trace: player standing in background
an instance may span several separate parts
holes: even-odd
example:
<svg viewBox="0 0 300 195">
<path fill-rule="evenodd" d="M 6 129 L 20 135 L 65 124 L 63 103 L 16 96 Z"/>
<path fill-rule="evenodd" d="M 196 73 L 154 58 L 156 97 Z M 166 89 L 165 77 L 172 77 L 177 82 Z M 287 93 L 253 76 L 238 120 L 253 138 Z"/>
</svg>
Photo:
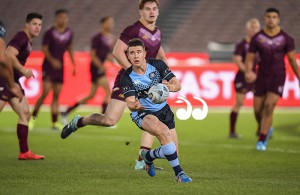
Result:
<svg viewBox="0 0 300 195">
<path fill-rule="evenodd" d="M 285 31 L 283 31 L 279 25 L 280 21 L 280 12 L 275 8 L 270 8 L 266 10 L 264 18 L 265 25 L 264 29 L 257 33 L 251 40 L 246 60 L 246 70 L 245 74 L 247 82 L 253 82 L 255 79 L 254 108 L 256 118 L 260 121 L 260 135 L 256 146 L 257 150 L 263 151 L 267 149 L 267 143 L 272 131 L 271 127 L 272 123 L 273 113 L 278 100 L 282 95 L 286 76 L 284 58 L 286 54 L 290 64 L 298 80 L 300 81 L 300 77 L 298 67 L 295 56 L 295 50 L 294 39 L 288 35 Z M 258 65 L 258 73 L 253 72 L 252 69 L 255 59 L 255 55 L 258 51 L 260 58 Z"/>
<path fill-rule="evenodd" d="M 6 30 L 4 25 L 1 20 L 0 23 L 0 84 L 0 91 L 1 91 L 5 88 L 2 88 L 2 85 L 5 85 L 11 93 L 15 95 L 21 101 L 23 97 L 23 94 L 19 85 L 15 83 L 14 79 L 13 70 L 12 60 L 10 58 L 7 54 L 6 51 L 6 47 L 5 40 Z M 0 108 L 0 112 L 1 112 L 3 108 Z"/>
<path fill-rule="evenodd" d="M 152 135 L 156 136 L 159 141 L 161 146 L 153 150 L 141 149 L 140 153 L 146 164 L 146 171 L 151 177 L 155 176 L 155 168 L 153 162 L 156 159 L 167 159 L 175 172 L 176 182 L 192 182 L 192 179 L 187 176 L 182 169 L 179 163 L 176 145 L 173 141 L 171 134 L 172 131 L 175 131 L 175 126 L 174 115 L 166 101 L 159 104 L 156 104 L 151 101 L 148 96 L 148 92 L 151 87 L 156 85 L 159 83 L 164 83 L 170 92 L 176 92 L 180 90 L 181 86 L 174 74 L 170 70 L 164 61 L 155 59 L 150 59 L 146 60 L 146 53 L 144 44 L 140 39 L 134 38 L 128 42 L 127 56 L 132 65 L 123 75 L 121 81 L 122 90 L 128 107 L 131 111 L 131 117 L 138 127 Z"/>
<path fill-rule="evenodd" d="M 115 125 L 120 119 L 126 107 L 126 102 L 122 93 L 120 80 L 126 69 L 132 66 L 130 62 L 129 62 L 125 52 L 127 51 L 127 45 L 128 41 L 134 38 L 140 38 L 145 43 L 146 53 L 147 51 L 146 58 L 155 58 L 160 59 L 166 62 L 165 54 L 161 45 L 161 32 L 156 25 L 156 23 L 159 13 L 159 0 L 140 0 L 139 3 L 140 16 L 141 16 L 140 20 L 124 29 L 113 50 L 113 55 L 122 67 L 115 80 L 110 102 L 104 115 L 98 113 L 94 113 L 85 117 L 81 117 L 78 115 L 72 120 L 70 124 L 64 127 L 67 128 L 71 124 L 74 131 L 78 128 L 80 128 L 86 125 L 111 126 Z M 145 149 L 150 150 L 154 141 L 155 137 L 146 132 L 143 132 L 141 142 L 141 149 Z M 141 170 L 145 168 L 145 163 L 140 155 L 135 166 L 135 170 Z M 177 136 L 176 131 L 172 131 L 172 137 L 178 149 Z M 62 138 L 65 138 L 69 135 L 65 135 L 62 131 Z"/>
<path fill-rule="evenodd" d="M 30 131 L 34 128 L 35 120 L 37 117 L 40 108 L 51 89 L 53 92 L 53 96 L 51 106 L 52 128 L 55 129 L 61 129 L 62 125 L 58 122 L 59 99 L 59 95 L 61 91 L 64 80 L 64 59 L 63 59 L 65 51 L 68 51 L 71 61 L 74 66 L 73 73 L 74 76 L 76 74 L 75 67 L 75 63 L 74 59 L 73 52 L 72 42 L 74 34 L 71 28 L 68 27 L 68 23 L 69 19 L 68 15 L 68 11 L 64 9 L 60 9 L 55 12 L 55 22 L 53 26 L 45 32 L 43 39 L 42 48 L 43 53 L 45 54 L 45 58 L 42 67 L 42 71 L 43 89 L 41 97 L 37 101 L 35 105 L 34 109 L 32 113 L 33 118 L 30 120 L 29 127 Z"/>
<path fill-rule="evenodd" d="M 229 138 L 239 138 L 238 134 L 236 132 L 236 123 L 238 115 L 239 109 L 243 106 L 243 102 L 246 94 L 254 89 L 254 83 L 250 83 L 246 82 L 244 73 L 246 68 L 245 64 L 246 56 L 251 38 L 260 30 L 260 25 L 259 21 L 255 18 L 253 18 L 246 22 L 246 35 L 244 39 L 239 43 L 237 45 L 234 52 L 233 61 L 238 67 L 238 71 L 235 78 L 234 82 L 236 93 L 236 100 L 235 105 L 234 105 L 230 114 L 230 127 Z M 257 58 L 254 62 L 253 69 L 251 69 L 255 72 L 257 60 Z"/>
<path fill-rule="evenodd" d="M 18 32 L 8 44 L 7 49 L 7 54 L 12 59 L 14 70 L 14 82 L 20 86 L 19 79 L 20 77 L 24 76 L 28 78 L 32 77 L 33 75 L 31 70 L 24 68 L 27 59 L 32 49 L 32 39 L 38 36 L 40 33 L 42 25 L 42 15 L 35 13 L 29 13 L 26 18 L 25 26 L 23 30 Z M 5 102 L 9 102 L 12 108 L 17 114 L 19 118 L 17 126 L 17 134 L 19 141 L 20 153 L 18 157 L 19 160 L 39 160 L 44 159 L 44 156 L 35 154 L 30 151 L 28 145 L 28 122 L 30 118 L 30 114 L 29 107 L 27 100 L 25 96 L 20 100 L 16 97 L 4 86 L 0 92 L 0 108 L 2 109 L 5 104 Z"/>
<path fill-rule="evenodd" d="M 105 91 L 105 96 L 104 101 L 102 105 L 102 113 L 105 113 L 110 97 L 110 89 L 109 85 L 108 80 L 105 73 L 106 73 L 105 67 L 103 65 L 106 60 L 112 61 L 113 59 L 111 54 L 115 41 L 115 39 L 112 33 L 112 30 L 114 26 L 114 19 L 110 16 L 105 16 L 100 21 L 101 26 L 100 28 L 100 32 L 95 35 L 92 39 L 91 50 L 91 62 L 90 66 L 91 80 L 92 83 L 89 95 L 75 103 L 72 107 L 67 108 L 66 112 L 62 112 L 63 123 L 66 124 L 67 122 L 67 116 L 70 112 L 81 104 L 85 104 L 88 100 L 92 99 L 95 95 L 99 86 L 103 87 Z"/>
</svg>

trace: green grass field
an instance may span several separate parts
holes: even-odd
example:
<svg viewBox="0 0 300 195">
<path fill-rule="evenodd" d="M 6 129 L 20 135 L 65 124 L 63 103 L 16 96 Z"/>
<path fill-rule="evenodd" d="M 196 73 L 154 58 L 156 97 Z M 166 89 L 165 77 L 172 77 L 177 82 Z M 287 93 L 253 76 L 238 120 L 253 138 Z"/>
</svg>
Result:
<svg viewBox="0 0 300 195">
<path fill-rule="evenodd" d="M 18 145 L 15 129 L 17 118 L 13 112 L 7 110 L 0 114 L 0 194 L 273 194 L 300 194 L 300 126 L 299 113 L 294 110 L 276 110 L 273 126 L 275 130 L 273 138 L 269 143 L 268 152 L 256 152 L 255 147 L 256 140 L 255 133 L 256 126 L 252 112 L 247 111 L 240 113 L 237 126 L 238 131 L 244 138 L 240 140 L 231 140 L 227 139 L 228 127 L 228 116 L 227 112 L 210 111 L 206 119 L 202 121 L 197 121 L 192 119 L 185 121 L 176 121 L 177 128 L 180 144 L 180 161 L 184 170 L 194 181 L 189 184 L 175 183 L 172 169 L 166 160 L 157 160 L 156 165 L 164 167 L 164 171 L 159 171 L 155 177 L 151 178 L 143 171 L 135 171 L 134 166 L 138 151 L 141 132 L 129 118 L 129 114 L 125 113 L 117 128 L 84 127 L 65 140 L 61 140 L 59 131 L 54 131 L 49 128 L 50 116 L 49 112 L 42 112 L 37 121 L 37 129 L 29 134 L 30 149 L 37 153 L 46 155 L 46 159 L 42 161 L 17 161 Z M 87 111 L 80 114 L 87 115 Z M 125 142 L 131 142 L 127 146 Z M 159 146 L 156 141 L 155 146 Z"/>
</svg>

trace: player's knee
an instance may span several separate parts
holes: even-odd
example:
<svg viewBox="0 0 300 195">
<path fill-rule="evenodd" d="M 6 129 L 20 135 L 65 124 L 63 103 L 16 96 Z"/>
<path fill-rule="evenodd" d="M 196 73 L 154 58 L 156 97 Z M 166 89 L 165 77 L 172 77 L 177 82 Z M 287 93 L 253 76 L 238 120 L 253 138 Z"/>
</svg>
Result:
<svg viewBox="0 0 300 195">
<path fill-rule="evenodd" d="M 163 126 L 164 127 L 159 127 L 158 134 L 160 138 L 165 140 L 169 140 L 171 136 L 170 131 L 169 129 Z"/>
<path fill-rule="evenodd" d="M 270 102 L 266 102 L 264 106 L 264 111 L 265 115 L 270 116 L 273 112 L 275 106 L 276 105 Z"/>
</svg>

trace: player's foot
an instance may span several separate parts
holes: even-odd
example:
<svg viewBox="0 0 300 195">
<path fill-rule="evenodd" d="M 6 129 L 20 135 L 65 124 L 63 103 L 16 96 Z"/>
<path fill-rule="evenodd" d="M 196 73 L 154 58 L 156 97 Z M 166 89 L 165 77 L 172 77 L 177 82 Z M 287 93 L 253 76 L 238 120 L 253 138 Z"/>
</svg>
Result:
<svg viewBox="0 0 300 195">
<path fill-rule="evenodd" d="M 68 123 L 68 116 L 67 112 L 61 112 L 61 120 L 63 125 L 67 125 Z"/>
<path fill-rule="evenodd" d="M 229 138 L 234 139 L 242 139 L 242 136 L 241 136 L 236 133 L 230 133 L 229 136 Z"/>
<path fill-rule="evenodd" d="M 264 143 L 265 142 L 259 141 L 258 140 L 256 147 L 257 150 L 260 151 L 266 151 L 267 149 L 267 148 Z"/>
<path fill-rule="evenodd" d="M 264 145 L 267 147 L 269 139 L 272 137 L 273 131 L 274 130 L 273 127 L 271 127 L 268 132 L 266 139 L 264 142 Z"/>
<path fill-rule="evenodd" d="M 58 122 L 56 122 L 52 124 L 52 128 L 53 130 L 57 130 L 60 131 L 64 126 L 64 125 Z"/>
<path fill-rule="evenodd" d="M 78 120 L 82 117 L 80 115 L 76 115 L 72 120 L 70 123 L 63 127 L 61 134 L 61 138 L 63 139 L 67 138 L 70 134 L 74 132 L 78 129 L 77 124 Z"/>
<path fill-rule="evenodd" d="M 144 160 L 138 161 L 140 160 L 136 160 L 135 169 L 136 170 L 145 170 L 145 168 L 146 164 L 145 164 Z"/>
<path fill-rule="evenodd" d="M 24 153 L 20 153 L 18 157 L 19 160 L 43 160 L 45 157 L 46 156 L 40 155 L 35 154 L 29 150 L 28 151 Z"/>
<path fill-rule="evenodd" d="M 33 117 L 31 117 L 28 123 L 28 130 L 31 131 L 34 129 L 35 123 L 35 118 Z"/>
<path fill-rule="evenodd" d="M 145 163 L 145 169 L 149 176 L 153 177 L 154 175 L 155 177 L 155 167 L 153 163 L 153 162 L 148 161 L 146 158 L 146 154 L 148 151 L 149 150 L 141 149 L 140 151 L 140 155 L 143 159 Z"/>
<path fill-rule="evenodd" d="M 192 182 L 192 179 L 183 172 L 181 173 L 180 173 L 176 176 L 175 180 L 176 182 L 187 183 Z"/>
</svg>

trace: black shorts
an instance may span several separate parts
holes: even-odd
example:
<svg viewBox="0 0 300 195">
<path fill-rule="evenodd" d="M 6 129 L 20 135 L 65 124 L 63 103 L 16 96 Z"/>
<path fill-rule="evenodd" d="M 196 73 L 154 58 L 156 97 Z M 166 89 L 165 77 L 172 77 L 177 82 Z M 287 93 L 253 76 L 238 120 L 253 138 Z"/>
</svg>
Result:
<svg viewBox="0 0 300 195">
<path fill-rule="evenodd" d="M 175 127 L 174 113 L 173 113 L 168 104 L 166 104 L 161 110 L 154 112 L 152 112 L 148 110 L 132 112 L 131 115 L 132 121 L 135 122 L 138 127 L 143 130 L 142 126 L 141 128 L 142 121 L 145 116 L 150 114 L 155 116 L 170 129 L 174 129 Z"/>
</svg>

